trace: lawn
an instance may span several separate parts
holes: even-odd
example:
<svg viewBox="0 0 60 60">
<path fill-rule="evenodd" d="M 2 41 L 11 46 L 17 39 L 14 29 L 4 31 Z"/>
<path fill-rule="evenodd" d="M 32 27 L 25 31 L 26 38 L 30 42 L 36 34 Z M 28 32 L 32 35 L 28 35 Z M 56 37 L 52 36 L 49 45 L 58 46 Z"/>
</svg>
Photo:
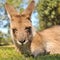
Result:
<svg viewBox="0 0 60 60">
<path fill-rule="evenodd" d="M 14 48 L 15 47 L 6 47 L 8 46 L 1 47 L 0 45 L 0 60 L 60 60 L 60 55 L 51 55 L 39 56 L 35 58 L 31 57 L 25 57 L 17 52 L 16 51 Z"/>
</svg>

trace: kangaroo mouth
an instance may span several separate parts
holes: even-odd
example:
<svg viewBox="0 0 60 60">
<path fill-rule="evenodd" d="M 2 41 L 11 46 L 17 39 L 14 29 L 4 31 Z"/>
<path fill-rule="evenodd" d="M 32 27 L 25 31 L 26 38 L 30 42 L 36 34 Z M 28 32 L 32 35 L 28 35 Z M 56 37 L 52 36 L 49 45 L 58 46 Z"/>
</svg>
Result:
<svg viewBox="0 0 60 60">
<path fill-rule="evenodd" d="M 24 45 L 27 44 L 28 40 L 27 40 L 23 43 L 22 43 L 18 41 L 16 42 L 20 45 Z"/>
<path fill-rule="evenodd" d="M 19 43 L 21 42 L 17 41 L 17 45 L 18 43 L 20 47 L 20 51 L 24 56 L 28 56 L 27 57 L 31 55 L 30 46 L 31 42 L 28 41 L 30 40 L 27 40 L 23 43 Z"/>
</svg>

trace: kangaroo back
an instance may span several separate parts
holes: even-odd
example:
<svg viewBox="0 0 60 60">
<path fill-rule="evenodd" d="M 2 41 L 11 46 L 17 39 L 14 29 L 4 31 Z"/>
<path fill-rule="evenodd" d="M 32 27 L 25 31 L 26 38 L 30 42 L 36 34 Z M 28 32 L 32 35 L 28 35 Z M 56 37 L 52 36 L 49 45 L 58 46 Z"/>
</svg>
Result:
<svg viewBox="0 0 60 60">
<path fill-rule="evenodd" d="M 31 51 L 34 56 L 37 56 L 39 54 L 45 54 L 49 53 L 50 54 L 60 54 L 60 26 L 52 26 L 54 27 L 49 28 L 37 33 L 36 34 L 33 39 L 31 45 Z"/>
</svg>

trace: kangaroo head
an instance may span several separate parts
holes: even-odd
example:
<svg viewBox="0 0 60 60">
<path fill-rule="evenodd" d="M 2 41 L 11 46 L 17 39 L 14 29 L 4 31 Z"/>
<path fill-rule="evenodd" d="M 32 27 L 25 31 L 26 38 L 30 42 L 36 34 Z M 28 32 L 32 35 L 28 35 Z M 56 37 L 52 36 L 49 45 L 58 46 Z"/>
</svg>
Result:
<svg viewBox="0 0 60 60">
<path fill-rule="evenodd" d="M 31 17 L 32 12 L 34 8 L 34 1 L 32 1 L 26 9 L 20 14 L 10 5 L 6 3 L 5 6 L 5 7 L 10 19 L 10 26 L 13 36 L 14 40 L 16 40 L 18 44 L 25 44 L 29 41 L 31 40 L 32 36 L 32 25 L 30 17 Z"/>
</svg>

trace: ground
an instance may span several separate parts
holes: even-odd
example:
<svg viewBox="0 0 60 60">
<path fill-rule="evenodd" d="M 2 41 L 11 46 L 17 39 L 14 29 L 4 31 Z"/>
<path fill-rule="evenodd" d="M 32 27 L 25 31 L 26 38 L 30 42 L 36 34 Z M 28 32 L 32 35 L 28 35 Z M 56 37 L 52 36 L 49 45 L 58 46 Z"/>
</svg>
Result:
<svg viewBox="0 0 60 60">
<path fill-rule="evenodd" d="M 25 57 L 19 53 L 15 51 L 17 50 L 14 49 L 14 47 L 8 46 L 0 46 L 0 60 L 60 60 L 60 55 L 49 55 L 34 57 L 36 58 L 30 57 Z"/>
</svg>

